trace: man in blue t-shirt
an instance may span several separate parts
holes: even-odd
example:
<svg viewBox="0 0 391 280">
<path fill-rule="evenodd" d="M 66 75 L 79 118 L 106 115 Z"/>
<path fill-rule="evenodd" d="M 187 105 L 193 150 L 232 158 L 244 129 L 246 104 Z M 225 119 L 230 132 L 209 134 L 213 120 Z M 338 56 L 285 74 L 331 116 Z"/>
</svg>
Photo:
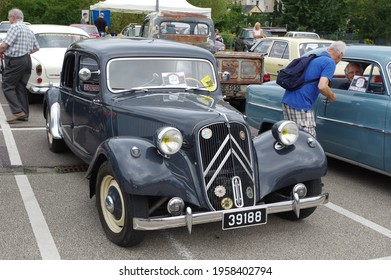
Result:
<svg viewBox="0 0 391 280">
<path fill-rule="evenodd" d="M 307 81 L 317 79 L 316 81 L 305 84 L 300 88 L 294 91 L 286 91 L 282 99 L 282 108 L 285 119 L 293 121 L 297 123 L 300 129 L 306 131 L 316 137 L 316 130 L 315 132 L 316 122 L 312 106 L 320 93 L 326 97 L 329 102 L 332 102 L 336 100 L 335 94 L 329 86 L 329 83 L 333 77 L 336 66 L 336 64 L 340 62 L 346 49 L 346 44 L 341 41 L 336 41 L 330 45 L 327 51 L 322 52 L 319 56 L 310 62 L 306 71 L 304 80 Z"/>
</svg>

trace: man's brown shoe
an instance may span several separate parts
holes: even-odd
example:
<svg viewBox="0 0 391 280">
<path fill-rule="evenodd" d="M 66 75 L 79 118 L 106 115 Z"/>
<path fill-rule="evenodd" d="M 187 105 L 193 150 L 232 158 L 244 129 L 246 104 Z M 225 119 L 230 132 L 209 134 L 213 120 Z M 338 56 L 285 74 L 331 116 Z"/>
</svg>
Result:
<svg viewBox="0 0 391 280">
<path fill-rule="evenodd" d="M 7 119 L 6 121 L 9 123 L 12 123 L 18 120 L 20 120 L 27 117 L 27 115 L 23 112 L 19 112 L 21 113 L 17 113 L 12 115 L 8 118 Z"/>
</svg>

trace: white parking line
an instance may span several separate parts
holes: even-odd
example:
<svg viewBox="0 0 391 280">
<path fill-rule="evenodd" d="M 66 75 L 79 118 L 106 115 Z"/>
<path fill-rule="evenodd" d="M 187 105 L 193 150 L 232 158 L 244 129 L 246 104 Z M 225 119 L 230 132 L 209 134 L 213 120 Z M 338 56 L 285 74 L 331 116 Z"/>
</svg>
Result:
<svg viewBox="0 0 391 280">
<path fill-rule="evenodd" d="M 330 202 L 326 204 L 325 205 L 325 206 L 332 210 L 341 214 L 365 226 L 389 238 L 391 238 L 391 230 L 383 227 L 377 224 L 358 215 Z"/>
<path fill-rule="evenodd" d="M 28 215 L 33 232 L 43 260 L 61 260 L 60 256 L 43 214 L 26 175 L 15 175 L 15 179 L 19 189 L 26 211 Z M 18 149 L 10 127 L 6 120 L 5 113 L 0 103 L 0 126 L 1 126 L 10 160 L 11 166 L 21 166 L 22 163 Z"/>
<path fill-rule="evenodd" d="M 15 175 L 15 178 L 24 203 L 24 205 L 31 223 L 34 234 L 43 260 L 59 260 L 61 259 L 43 214 L 34 194 L 28 179 L 26 175 Z"/>
<path fill-rule="evenodd" d="M 21 166 L 22 164 L 20 156 L 11 130 L 9 125 L 6 121 L 6 119 L 4 111 L 1 105 L 0 108 L 0 123 L 3 133 L 5 142 L 10 160 L 11 165 L 14 166 Z"/>
</svg>

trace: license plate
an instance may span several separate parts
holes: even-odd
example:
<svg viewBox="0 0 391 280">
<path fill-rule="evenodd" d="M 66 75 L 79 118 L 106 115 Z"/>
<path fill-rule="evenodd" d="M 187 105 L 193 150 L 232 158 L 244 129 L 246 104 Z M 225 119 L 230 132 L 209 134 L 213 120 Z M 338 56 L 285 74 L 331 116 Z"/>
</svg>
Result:
<svg viewBox="0 0 391 280">
<path fill-rule="evenodd" d="M 226 92 L 239 92 L 240 90 L 240 85 L 236 84 L 223 84 L 223 91 Z"/>
<path fill-rule="evenodd" d="M 267 215 L 266 208 L 262 208 L 255 210 L 245 210 L 241 211 L 227 212 L 223 213 L 223 220 L 222 227 L 224 230 L 245 227 L 258 225 L 267 223 Z"/>
</svg>

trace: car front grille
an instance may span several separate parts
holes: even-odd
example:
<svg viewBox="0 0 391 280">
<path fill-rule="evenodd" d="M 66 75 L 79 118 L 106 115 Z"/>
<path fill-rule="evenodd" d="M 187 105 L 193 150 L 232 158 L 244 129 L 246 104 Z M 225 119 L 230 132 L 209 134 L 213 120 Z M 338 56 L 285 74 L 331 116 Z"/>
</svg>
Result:
<svg viewBox="0 0 391 280">
<path fill-rule="evenodd" d="M 202 163 L 201 170 L 203 177 L 206 194 L 212 208 L 216 210 L 221 210 L 255 205 L 255 194 L 253 168 L 251 149 L 251 136 L 245 125 L 238 123 L 216 123 L 201 128 L 198 137 L 198 145 Z"/>
</svg>

